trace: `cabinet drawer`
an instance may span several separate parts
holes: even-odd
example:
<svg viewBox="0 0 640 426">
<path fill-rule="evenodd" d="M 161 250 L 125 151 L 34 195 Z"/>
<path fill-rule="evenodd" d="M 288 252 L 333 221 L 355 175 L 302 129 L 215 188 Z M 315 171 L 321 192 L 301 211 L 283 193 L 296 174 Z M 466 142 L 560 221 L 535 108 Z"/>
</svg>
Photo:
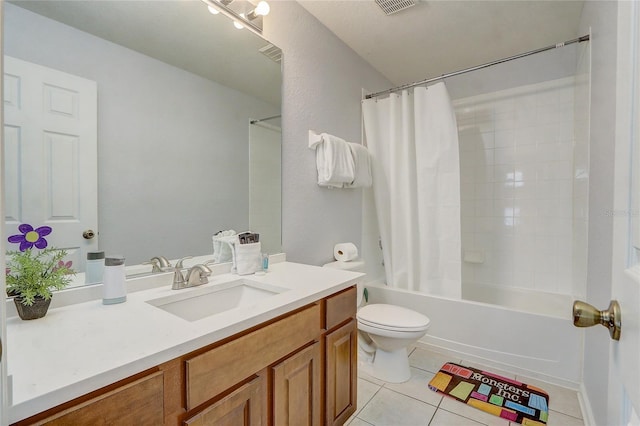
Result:
<svg viewBox="0 0 640 426">
<path fill-rule="evenodd" d="M 41 424 L 56 425 L 81 425 L 114 424 L 159 425 L 164 423 L 163 402 L 163 373 L 160 371 L 91 399 L 45 419 Z"/>
<path fill-rule="evenodd" d="M 319 338 L 321 330 L 320 306 L 316 304 L 301 311 L 238 338 L 186 361 L 186 398 L 188 410 L 194 408 L 235 385 L 311 341 Z"/>
<path fill-rule="evenodd" d="M 329 330 L 351 318 L 355 318 L 357 305 L 356 287 L 351 287 L 351 288 L 329 297 L 326 300 L 326 329 Z"/>
</svg>

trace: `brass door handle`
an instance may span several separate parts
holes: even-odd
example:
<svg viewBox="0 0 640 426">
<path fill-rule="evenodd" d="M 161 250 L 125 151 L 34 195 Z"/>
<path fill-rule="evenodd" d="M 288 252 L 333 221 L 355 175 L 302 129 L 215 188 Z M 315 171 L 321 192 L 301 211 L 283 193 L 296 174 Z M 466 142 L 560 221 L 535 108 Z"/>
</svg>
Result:
<svg viewBox="0 0 640 426">
<path fill-rule="evenodd" d="M 573 308 L 573 324 L 578 327 L 589 327 L 600 324 L 608 328 L 612 339 L 618 341 L 621 333 L 621 312 L 619 304 L 616 300 L 612 300 L 607 310 L 600 311 L 593 306 L 583 301 L 574 301 Z"/>
<path fill-rule="evenodd" d="M 89 240 L 89 239 L 93 239 L 95 235 L 95 233 L 93 230 L 89 229 L 87 230 L 85 230 L 82 234 L 83 238 Z"/>
</svg>

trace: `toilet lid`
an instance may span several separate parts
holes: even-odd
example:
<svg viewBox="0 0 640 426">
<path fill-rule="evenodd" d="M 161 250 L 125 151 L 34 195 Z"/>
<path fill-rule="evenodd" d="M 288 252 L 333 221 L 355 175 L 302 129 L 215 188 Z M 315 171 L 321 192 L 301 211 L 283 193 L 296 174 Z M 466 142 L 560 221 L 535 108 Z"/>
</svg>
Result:
<svg viewBox="0 0 640 426">
<path fill-rule="evenodd" d="M 359 321 L 370 326 L 392 330 L 407 331 L 414 331 L 425 330 L 429 325 L 431 319 L 413 310 L 394 305 L 384 304 L 372 304 L 363 307 L 358 311 L 356 316 Z"/>
</svg>

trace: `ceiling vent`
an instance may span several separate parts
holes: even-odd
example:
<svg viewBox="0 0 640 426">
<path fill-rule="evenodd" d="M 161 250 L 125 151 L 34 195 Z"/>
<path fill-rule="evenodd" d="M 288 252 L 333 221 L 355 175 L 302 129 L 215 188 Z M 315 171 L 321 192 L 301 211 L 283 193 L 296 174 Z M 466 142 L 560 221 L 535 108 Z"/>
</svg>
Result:
<svg viewBox="0 0 640 426">
<path fill-rule="evenodd" d="M 413 6 L 417 4 L 416 0 L 375 0 L 379 7 L 383 10 L 386 15 L 390 15 L 398 12 Z"/>
<path fill-rule="evenodd" d="M 282 57 L 282 50 L 278 47 L 272 44 L 269 44 L 259 49 L 260 52 L 270 59 L 277 63 L 281 63 Z"/>
</svg>

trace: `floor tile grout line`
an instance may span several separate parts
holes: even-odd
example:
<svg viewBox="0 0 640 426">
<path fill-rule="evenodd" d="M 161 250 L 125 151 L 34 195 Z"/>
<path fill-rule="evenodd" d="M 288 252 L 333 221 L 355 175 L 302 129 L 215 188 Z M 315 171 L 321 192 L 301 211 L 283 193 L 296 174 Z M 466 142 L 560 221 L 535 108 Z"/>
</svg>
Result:
<svg viewBox="0 0 640 426">
<path fill-rule="evenodd" d="M 444 408 L 439 407 L 438 410 L 446 411 L 447 412 L 455 415 L 475 422 L 479 424 L 481 424 L 485 426 L 488 426 L 488 423 L 485 423 L 476 419 L 466 416 L 457 412 L 451 411 Z M 504 420 L 507 421 L 509 420 Z"/>
<path fill-rule="evenodd" d="M 577 417 L 574 415 L 568 414 L 564 412 L 556 410 L 549 408 L 549 415 L 552 412 L 559 414 L 561 414 L 565 416 L 570 417 L 574 419 L 582 421 L 584 424 L 584 419 L 579 417 Z"/>
<path fill-rule="evenodd" d="M 383 387 L 384 386 L 380 385 L 373 383 L 378 386 L 380 387 L 372 394 L 372 395 L 364 405 L 363 407 L 362 407 L 354 413 L 355 417 L 358 417 L 358 413 L 359 415 L 369 404 L 374 398 L 377 394 Z M 368 382 L 371 383 L 373 382 Z"/>
<path fill-rule="evenodd" d="M 419 402 L 429 405 L 438 409 L 439 406 L 442 400 L 442 397 L 439 402 L 437 406 L 433 404 L 414 397 L 395 390 L 387 387 L 386 386 L 387 382 L 380 388 L 382 389 L 383 388 L 390 391 L 395 393 L 404 397 L 406 397 Z M 431 390 L 428 391 L 432 392 Z"/>
<path fill-rule="evenodd" d="M 362 422 L 366 423 L 367 425 L 376 426 L 376 425 L 369 422 L 357 416 L 354 419 L 356 418 Z"/>
</svg>

